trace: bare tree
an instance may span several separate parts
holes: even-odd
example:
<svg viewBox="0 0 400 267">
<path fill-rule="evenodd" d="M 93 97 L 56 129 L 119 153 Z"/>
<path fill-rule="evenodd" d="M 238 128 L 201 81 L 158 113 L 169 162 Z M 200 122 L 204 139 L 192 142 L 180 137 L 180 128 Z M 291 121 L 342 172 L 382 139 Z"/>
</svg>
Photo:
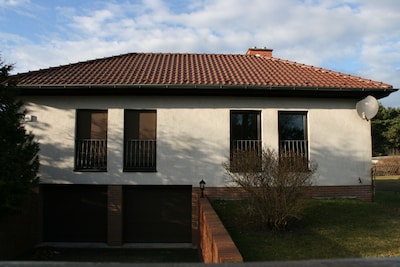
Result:
<svg viewBox="0 0 400 267">
<path fill-rule="evenodd" d="M 229 179 L 233 184 L 242 188 L 248 193 L 247 201 L 244 202 L 246 206 L 247 215 L 251 216 L 263 227 L 269 227 L 275 230 L 284 230 L 290 221 L 299 218 L 303 209 L 301 203 L 304 196 L 305 187 L 311 186 L 311 179 L 317 168 L 316 164 L 311 163 L 304 156 L 294 153 L 282 155 L 271 149 L 263 149 L 261 153 L 254 151 L 238 151 L 233 154 L 228 162 L 224 163 L 224 167 L 227 172 Z"/>
</svg>

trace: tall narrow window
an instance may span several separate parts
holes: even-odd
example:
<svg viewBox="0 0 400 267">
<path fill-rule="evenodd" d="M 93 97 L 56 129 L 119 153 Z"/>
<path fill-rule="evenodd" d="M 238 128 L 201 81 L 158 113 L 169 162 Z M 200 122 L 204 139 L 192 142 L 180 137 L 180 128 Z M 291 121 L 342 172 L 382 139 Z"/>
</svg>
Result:
<svg viewBox="0 0 400 267">
<path fill-rule="evenodd" d="M 124 171 L 156 171 L 156 111 L 152 110 L 125 110 L 124 129 Z"/>
<path fill-rule="evenodd" d="M 75 152 L 75 170 L 80 171 L 107 171 L 107 130 L 108 114 L 107 110 L 77 110 L 76 115 L 76 129 Z"/>
<path fill-rule="evenodd" d="M 278 113 L 279 135 L 279 145 L 280 153 L 281 157 L 286 158 L 297 157 L 301 157 L 306 160 L 308 160 L 308 145 L 307 122 L 307 112 L 291 112 L 282 111 Z"/>
<path fill-rule="evenodd" d="M 236 171 L 242 170 L 247 167 L 252 168 L 250 165 L 253 163 L 259 164 L 262 148 L 261 135 L 261 111 L 231 111 L 230 116 L 230 148 L 231 166 L 231 170 Z"/>
</svg>

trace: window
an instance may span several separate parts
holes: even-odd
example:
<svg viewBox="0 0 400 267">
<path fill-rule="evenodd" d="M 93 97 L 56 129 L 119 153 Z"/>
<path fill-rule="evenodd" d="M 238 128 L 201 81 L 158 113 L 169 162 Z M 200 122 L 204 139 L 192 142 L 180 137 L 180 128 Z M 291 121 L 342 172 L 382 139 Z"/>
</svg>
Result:
<svg viewBox="0 0 400 267">
<path fill-rule="evenodd" d="M 282 158 L 287 158 L 300 157 L 307 161 L 308 161 L 308 148 L 307 125 L 307 112 L 290 112 L 282 111 L 278 113 L 279 135 L 279 153 Z"/>
<path fill-rule="evenodd" d="M 231 111 L 230 116 L 230 148 L 231 170 L 241 170 L 248 165 L 255 162 L 255 160 L 258 165 L 261 158 L 262 145 L 261 140 L 261 111 Z M 246 161 L 250 161 L 252 162 L 244 162 Z"/>
<path fill-rule="evenodd" d="M 75 170 L 80 171 L 107 171 L 107 130 L 108 114 L 107 110 L 77 110 L 76 115 L 76 129 L 75 152 Z"/>
<path fill-rule="evenodd" d="M 156 111 L 152 110 L 125 110 L 124 121 L 124 171 L 156 171 Z"/>
</svg>

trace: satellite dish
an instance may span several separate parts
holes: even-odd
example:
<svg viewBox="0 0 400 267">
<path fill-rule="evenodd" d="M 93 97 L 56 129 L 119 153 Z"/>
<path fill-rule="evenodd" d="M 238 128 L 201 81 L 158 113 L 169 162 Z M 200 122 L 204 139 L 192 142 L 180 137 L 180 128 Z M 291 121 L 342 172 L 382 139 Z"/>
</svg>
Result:
<svg viewBox="0 0 400 267">
<path fill-rule="evenodd" d="M 377 100 L 372 96 L 367 96 L 367 97 L 357 102 L 356 107 L 357 112 L 359 116 L 363 119 L 368 121 L 369 120 L 373 118 L 377 113 L 379 108 L 379 104 Z"/>
</svg>

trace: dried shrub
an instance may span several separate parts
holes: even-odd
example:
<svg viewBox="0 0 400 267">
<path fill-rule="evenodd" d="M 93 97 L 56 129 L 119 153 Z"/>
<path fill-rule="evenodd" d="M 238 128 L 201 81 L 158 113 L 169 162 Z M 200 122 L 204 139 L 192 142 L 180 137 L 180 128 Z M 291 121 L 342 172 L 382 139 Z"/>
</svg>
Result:
<svg viewBox="0 0 400 267">
<path fill-rule="evenodd" d="M 245 209 L 252 220 L 256 221 L 258 225 L 264 228 L 266 227 L 276 230 L 284 230 L 292 220 L 299 219 L 303 209 L 302 201 L 305 186 L 311 186 L 311 179 L 317 168 L 316 164 L 312 164 L 304 157 L 294 154 L 281 156 L 273 150 L 269 149 L 263 149 L 261 153 L 242 151 L 235 152 L 229 161 L 224 164 L 224 167 L 227 172 L 229 182 L 244 189 L 248 194 L 248 200 L 242 203 L 246 203 Z"/>
<path fill-rule="evenodd" d="M 394 175 L 400 175 L 400 156 L 393 156 L 389 157 L 386 157 L 380 158 L 377 162 L 375 166 L 375 175 L 385 176 Z"/>
</svg>

